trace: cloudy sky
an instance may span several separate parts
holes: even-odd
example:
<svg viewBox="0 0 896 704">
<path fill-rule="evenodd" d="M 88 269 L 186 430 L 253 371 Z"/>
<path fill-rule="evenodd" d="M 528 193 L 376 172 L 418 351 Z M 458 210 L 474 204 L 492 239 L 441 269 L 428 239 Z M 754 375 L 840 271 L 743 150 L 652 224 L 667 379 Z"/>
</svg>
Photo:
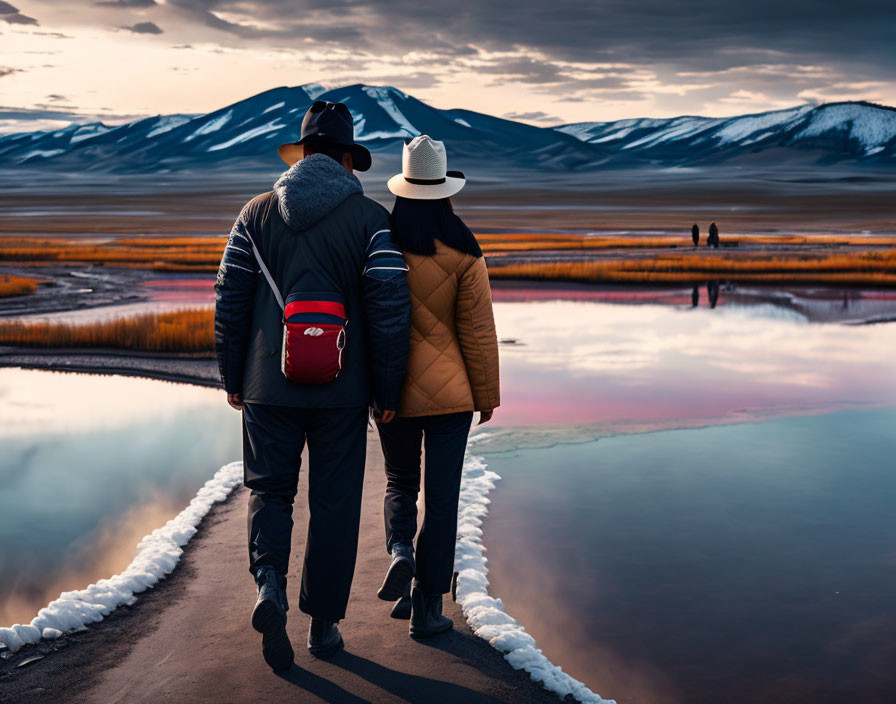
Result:
<svg viewBox="0 0 896 704">
<path fill-rule="evenodd" d="M 317 82 L 330 86 L 359 82 L 394 85 L 440 108 L 463 107 L 540 124 L 682 114 L 729 115 L 822 101 L 864 99 L 896 105 L 896 4 L 890 0 L 752 0 L 457 0 L 433 3 L 407 0 L 0 0 L 0 119 L 21 116 L 67 119 L 74 113 L 114 122 L 148 114 L 206 112 L 272 87 Z"/>
</svg>

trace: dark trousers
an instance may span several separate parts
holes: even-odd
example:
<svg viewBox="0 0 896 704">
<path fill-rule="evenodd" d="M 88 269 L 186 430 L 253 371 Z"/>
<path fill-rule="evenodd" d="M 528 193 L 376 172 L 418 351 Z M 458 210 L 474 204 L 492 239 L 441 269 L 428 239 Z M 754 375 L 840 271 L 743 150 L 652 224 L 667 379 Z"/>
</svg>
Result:
<svg viewBox="0 0 896 704">
<path fill-rule="evenodd" d="M 366 448 L 367 408 L 337 409 L 306 409 L 246 403 L 243 408 L 244 485 L 251 490 L 248 509 L 250 569 L 254 573 L 261 565 L 270 565 L 285 576 L 288 569 L 293 524 L 292 510 L 297 488 L 302 451 L 307 440 L 309 454 L 308 483 L 309 521 L 300 594 L 300 609 L 309 615 L 335 621 L 344 618 L 356 560 Z"/>
<path fill-rule="evenodd" d="M 416 578 L 425 594 L 443 594 L 450 591 L 453 573 L 460 485 L 464 455 L 472 420 L 472 411 L 432 416 L 397 418 L 390 423 L 378 426 L 385 462 L 387 481 L 384 509 L 387 551 L 397 542 L 412 545 L 417 531 L 417 504 L 421 475 L 421 446 L 425 451 L 424 494 L 425 513 L 416 548 Z"/>
</svg>

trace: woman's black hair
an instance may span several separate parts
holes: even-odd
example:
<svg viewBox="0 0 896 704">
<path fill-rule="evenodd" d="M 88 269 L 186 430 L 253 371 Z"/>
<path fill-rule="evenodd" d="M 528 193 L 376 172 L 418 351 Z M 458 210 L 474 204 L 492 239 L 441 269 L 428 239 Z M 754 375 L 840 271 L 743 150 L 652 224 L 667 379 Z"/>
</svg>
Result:
<svg viewBox="0 0 896 704">
<path fill-rule="evenodd" d="M 444 245 L 479 258 L 483 254 L 474 235 L 458 216 L 454 213 L 449 198 L 431 200 L 409 199 L 398 196 L 396 200 L 391 215 L 391 233 L 393 241 L 402 251 L 422 255 L 431 255 L 436 253 L 435 239 L 440 240 Z"/>
</svg>

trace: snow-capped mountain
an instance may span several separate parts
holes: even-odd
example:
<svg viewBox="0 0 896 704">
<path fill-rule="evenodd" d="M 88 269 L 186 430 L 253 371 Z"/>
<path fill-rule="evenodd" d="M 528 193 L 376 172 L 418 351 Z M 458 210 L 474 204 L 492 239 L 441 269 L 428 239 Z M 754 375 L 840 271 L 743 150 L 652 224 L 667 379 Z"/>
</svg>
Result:
<svg viewBox="0 0 896 704">
<path fill-rule="evenodd" d="M 445 141 L 454 164 L 475 163 L 561 171 L 622 167 L 692 165 L 747 160 L 771 165 L 786 162 L 896 165 L 896 109 L 865 103 L 844 103 L 810 106 L 730 118 L 687 117 L 580 123 L 545 129 L 472 111 L 436 109 L 394 88 L 358 84 L 329 90 L 315 84 L 269 90 L 205 115 L 168 115 L 151 117 L 113 127 L 102 123 L 74 124 L 63 129 L 0 135 L 0 168 L 51 168 L 69 171 L 157 172 L 201 169 L 254 170 L 283 168 L 276 154 L 276 145 L 297 139 L 302 115 L 315 99 L 345 102 L 355 117 L 356 138 L 375 152 L 390 151 L 390 159 L 397 162 L 397 147 L 403 139 L 424 133 Z"/>
<path fill-rule="evenodd" d="M 726 118 L 711 118 L 687 116 L 664 119 L 632 119 L 609 122 L 576 123 L 554 128 L 591 144 L 603 146 L 617 153 L 646 158 L 651 162 L 678 165 L 724 161 L 748 157 L 772 150 L 771 158 L 804 159 L 819 162 L 847 161 L 896 163 L 896 109 L 864 102 L 828 103 L 820 106 L 806 105 L 790 109 Z"/>
<path fill-rule="evenodd" d="M 426 133 L 447 141 L 453 158 L 486 157 L 507 163 L 525 162 L 542 167 L 567 168 L 587 166 L 606 158 L 604 148 L 584 144 L 571 135 L 462 110 L 438 110 L 392 87 L 353 85 L 330 90 L 311 84 L 298 87 L 283 87 L 269 90 L 205 115 L 178 115 L 156 116 L 114 127 L 98 123 L 70 126 L 63 129 L 0 135 L 0 167 L 41 166 L 69 170 L 148 172 L 219 167 L 240 170 L 283 168 L 276 151 L 277 145 L 298 139 L 301 119 L 315 99 L 344 102 L 354 115 L 356 139 L 373 151 L 394 150 L 406 138 Z"/>
</svg>

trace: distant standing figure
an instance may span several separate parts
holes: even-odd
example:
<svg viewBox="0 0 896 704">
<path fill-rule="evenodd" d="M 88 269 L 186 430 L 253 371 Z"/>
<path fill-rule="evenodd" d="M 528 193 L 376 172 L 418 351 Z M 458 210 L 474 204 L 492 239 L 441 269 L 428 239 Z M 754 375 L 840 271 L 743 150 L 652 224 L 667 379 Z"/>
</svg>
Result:
<svg viewBox="0 0 896 704">
<path fill-rule="evenodd" d="M 707 290 L 710 307 L 714 309 L 716 307 L 720 291 L 720 281 L 709 281 L 707 284 Z"/>
<path fill-rule="evenodd" d="M 707 240 L 707 246 L 711 246 L 718 249 L 720 243 L 719 236 L 719 231 L 717 226 L 715 222 L 712 222 L 709 229 L 709 234 Z"/>
<path fill-rule="evenodd" d="M 698 224 L 694 223 L 692 227 L 691 233 L 694 246 L 698 246 L 699 242 L 699 233 L 700 233 Z"/>
</svg>

